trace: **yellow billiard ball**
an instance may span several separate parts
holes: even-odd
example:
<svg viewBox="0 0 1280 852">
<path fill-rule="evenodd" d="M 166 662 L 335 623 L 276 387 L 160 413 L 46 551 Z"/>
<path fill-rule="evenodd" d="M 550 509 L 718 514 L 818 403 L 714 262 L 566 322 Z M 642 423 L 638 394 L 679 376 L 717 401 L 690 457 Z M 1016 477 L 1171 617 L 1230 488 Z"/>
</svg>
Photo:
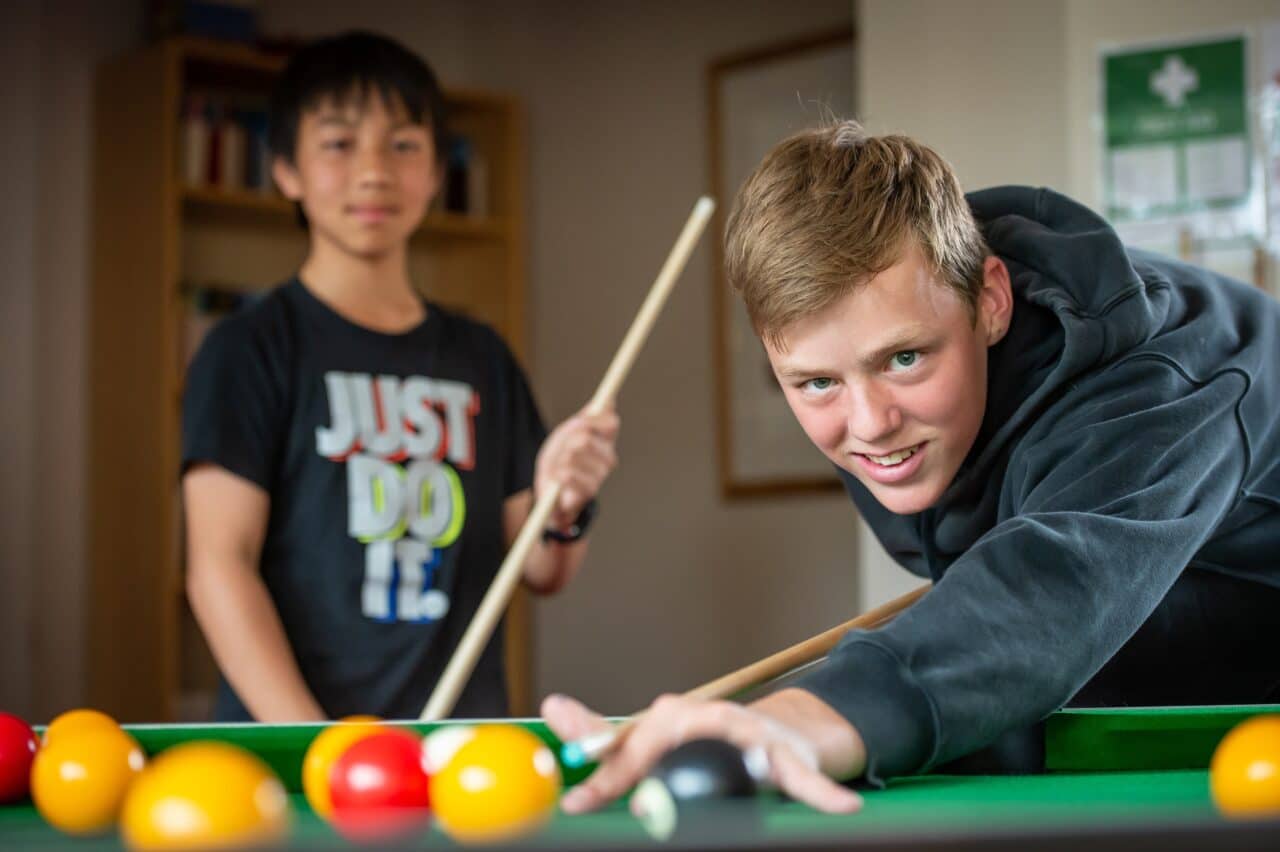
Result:
<svg viewBox="0 0 1280 852">
<path fill-rule="evenodd" d="M 127 846 L 136 849 L 180 849 L 269 845 L 282 839 L 288 832 L 290 817 L 288 796 L 281 782 L 261 759 L 244 749 L 227 743 L 210 741 L 188 743 L 170 748 L 156 757 L 130 789 L 121 816 L 121 834 Z"/>
<path fill-rule="evenodd" d="M 105 832 L 114 827 L 127 792 L 145 766 L 145 755 L 135 739 L 118 727 L 63 731 L 37 751 L 31 772 L 31 795 L 39 813 L 52 826 L 68 834 L 87 835 Z"/>
<path fill-rule="evenodd" d="M 1260 818 L 1280 816 L 1280 714 L 1254 716 L 1236 726 L 1220 741 L 1213 755 L 1210 766 L 1210 785 L 1213 801 L 1222 814 L 1231 817 Z"/>
<path fill-rule="evenodd" d="M 86 708 L 79 708 L 62 713 L 49 723 L 41 740 L 46 746 L 62 736 L 77 732 L 88 732 L 117 731 L 122 730 L 118 722 L 106 713 Z"/>
<path fill-rule="evenodd" d="M 468 739 L 460 745 L 446 765 L 430 778 L 430 799 L 440 827 L 459 843 L 492 843 L 512 840 L 535 832 L 548 820 L 555 809 L 561 787 L 559 767 L 551 750 L 534 734 L 513 724 L 476 725 Z"/>
<path fill-rule="evenodd" d="M 429 777 L 433 776 L 443 771 L 461 746 L 474 736 L 474 724 L 447 724 L 434 730 L 423 739 L 423 766 Z"/>
<path fill-rule="evenodd" d="M 327 821 L 332 819 L 333 808 L 329 785 L 331 769 L 336 759 L 358 740 L 381 730 L 376 716 L 349 716 L 326 728 L 314 738 L 305 753 L 302 770 L 302 783 L 306 801 L 315 813 Z"/>
</svg>

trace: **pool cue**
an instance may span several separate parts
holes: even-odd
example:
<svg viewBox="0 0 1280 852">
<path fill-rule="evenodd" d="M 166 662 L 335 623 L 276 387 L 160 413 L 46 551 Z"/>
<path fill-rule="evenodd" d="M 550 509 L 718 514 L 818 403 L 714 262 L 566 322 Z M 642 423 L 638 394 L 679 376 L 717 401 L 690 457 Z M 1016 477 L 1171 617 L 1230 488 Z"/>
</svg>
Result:
<svg viewBox="0 0 1280 852">
<path fill-rule="evenodd" d="M 539 495 L 516 539 L 420 715 L 420 721 L 438 721 L 451 712 L 501 616 L 509 604 L 529 552 L 543 530 L 561 491 L 561 483 L 555 483 Z M 704 195 L 698 200 L 598 387 L 586 410 L 589 415 L 599 415 L 612 404 L 622 383 L 634 362 L 673 286 L 699 239 L 716 205 L 711 198 Z"/>
<path fill-rule="evenodd" d="M 685 692 L 683 696 L 709 700 L 725 698 L 783 675 L 799 667 L 813 662 L 829 653 L 846 633 L 854 629 L 870 629 L 887 623 L 913 604 L 931 588 L 931 584 L 926 584 L 839 625 L 758 661 Z M 643 715 L 641 711 L 609 730 L 590 735 L 564 745 L 562 755 L 565 764 L 573 768 L 598 759 L 615 748 Z"/>
</svg>

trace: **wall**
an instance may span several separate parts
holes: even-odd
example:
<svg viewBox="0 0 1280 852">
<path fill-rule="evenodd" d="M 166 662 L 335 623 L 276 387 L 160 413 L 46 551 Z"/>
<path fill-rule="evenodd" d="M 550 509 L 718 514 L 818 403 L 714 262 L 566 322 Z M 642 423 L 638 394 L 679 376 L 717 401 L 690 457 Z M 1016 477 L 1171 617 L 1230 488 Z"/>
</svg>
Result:
<svg viewBox="0 0 1280 852">
<path fill-rule="evenodd" d="M 1073 0 L 1066 4 L 1065 26 L 1068 45 L 1065 70 L 1067 109 L 1074 120 L 1068 125 L 1069 185 L 1076 196 L 1094 205 L 1100 202 L 1101 186 L 1098 180 L 1099 152 L 1095 118 L 1100 81 L 1098 70 L 1100 49 L 1105 46 L 1254 31 L 1265 22 L 1280 22 L 1280 4 L 1274 0 L 1218 0 L 1209 4 L 1192 0 L 1126 0 L 1120 3 L 1097 0 Z"/>
<path fill-rule="evenodd" d="M 40 720 L 83 700 L 84 534 L 86 355 L 93 69 L 100 60 L 127 48 L 139 39 L 141 15 L 138 0 L 46 0 L 7 7 L 4 32 L 4 114 L 12 118 L 6 125 L 4 158 L 8 171 L 2 250 L 6 266 L 0 327 L 4 456 L 0 503 L 0 649 L 0 703 Z"/>
<path fill-rule="evenodd" d="M 385 28 L 430 57 L 446 81 L 513 91 L 528 108 L 530 156 L 530 358 L 535 389 L 547 420 L 559 420 L 587 401 L 697 197 L 707 186 L 705 67 L 713 57 L 846 23 L 853 17 L 847 0 L 784 4 L 765 2 L 508 2 L 492 1 L 432 6 L 432 14 L 398 18 L 380 4 L 362 4 L 360 24 Z M 621 467 L 607 486 L 589 564 L 568 591 L 537 606 L 536 688 L 577 694 L 610 712 L 629 712 L 661 691 L 686 689 L 845 619 L 856 612 L 854 515 L 840 495 L 728 505 L 718 497 L 711 357 L 710 255 L 703 240 L 622 391 Z M 356 22 L 349 4 L 268 1 L 262 8 L 270 27 L 311 34 Z"/>
<path fill-rule="evenodd" d="M 15 121 L 0 139 L 0 161 L 10 165 L 0 238 L 0 255 L 6 259 L 0 299 L 0 472 L 0 581 L 5 591 L 0 601 L 0 708 L 22 708 L 30 705 L 30 617 L 26 602 L 31 595 L 32 507 L 27 497 L 32 478 L 36 424 L 32 413 L 35 382 L 33 374 L 33 329 L 35 293 L 34 224 L 26 214 L 35 207 L 36 185 L 33 166 L 36 162 L 38 131 L 30 121 Z M 0 76 L 5 82 L 0 108 L 5 116 L 37 116 L 39 80 L 39 11 L 25 6 L 7 22 L 0 37 Z"/>
<path fill-rule="evenodd" d="M 858 76 L 860 112 L 867 125 L 876 132 L 905 132 L 928 142 L 950 160 L 966 188 L 1017 182 L 1037 182 L 1060 186 L 1066 180 L 1067 120 L 1062 72 L 1066 55 L 1063 0 L 1031 2 L 1019 0 L 969 0 L 963 3 L 942 3 L 931 0 L 867 0 L 861 4 L 858 25 L 862 37 Z"/>
</svg>

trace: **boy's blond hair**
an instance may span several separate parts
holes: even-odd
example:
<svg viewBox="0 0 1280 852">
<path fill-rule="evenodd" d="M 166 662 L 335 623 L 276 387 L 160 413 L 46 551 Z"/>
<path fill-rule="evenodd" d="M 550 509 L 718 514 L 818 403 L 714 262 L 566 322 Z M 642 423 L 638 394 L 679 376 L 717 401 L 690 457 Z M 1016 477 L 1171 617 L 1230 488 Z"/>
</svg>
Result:
<svg viewBox="0 0 1280 852">
<path fill-rule="evenodd" d="M 793 135 L 772 150 L 741 187 L 728 220 L 725 239 L 725 261 L 728 283 L 742 298 L 757 334 L 780 347 L 786 330 L 797 321 L 821 311 L 902 258 L 913 242 L 943 283 L 957 291 L 974 314 L 988 250 L 951 168 L 936 152 L 906 136 L 870 136 L 857 122 L 847 121 Z"/>
</svg>

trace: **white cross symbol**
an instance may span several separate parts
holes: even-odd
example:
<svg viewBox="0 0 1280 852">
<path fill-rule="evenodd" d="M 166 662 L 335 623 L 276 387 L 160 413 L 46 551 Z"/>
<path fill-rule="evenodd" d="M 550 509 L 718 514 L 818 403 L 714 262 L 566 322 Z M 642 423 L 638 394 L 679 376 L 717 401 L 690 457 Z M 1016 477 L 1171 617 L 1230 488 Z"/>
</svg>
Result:
<svg viewBox="0 0 1280 852">
<path fill-rule="evenodd" d="M 1171 108 L 1181 107 L 1185 101 L 1186 94 L 1199 88 L 1199 78 L 1195 70 L 1187 66 L 1179 55 L 1170 55 L 1166 59 L 1162 68 L 1150 75 L 1150 88 L 1162 96 L 1167 106 Z"/>
</svg>

